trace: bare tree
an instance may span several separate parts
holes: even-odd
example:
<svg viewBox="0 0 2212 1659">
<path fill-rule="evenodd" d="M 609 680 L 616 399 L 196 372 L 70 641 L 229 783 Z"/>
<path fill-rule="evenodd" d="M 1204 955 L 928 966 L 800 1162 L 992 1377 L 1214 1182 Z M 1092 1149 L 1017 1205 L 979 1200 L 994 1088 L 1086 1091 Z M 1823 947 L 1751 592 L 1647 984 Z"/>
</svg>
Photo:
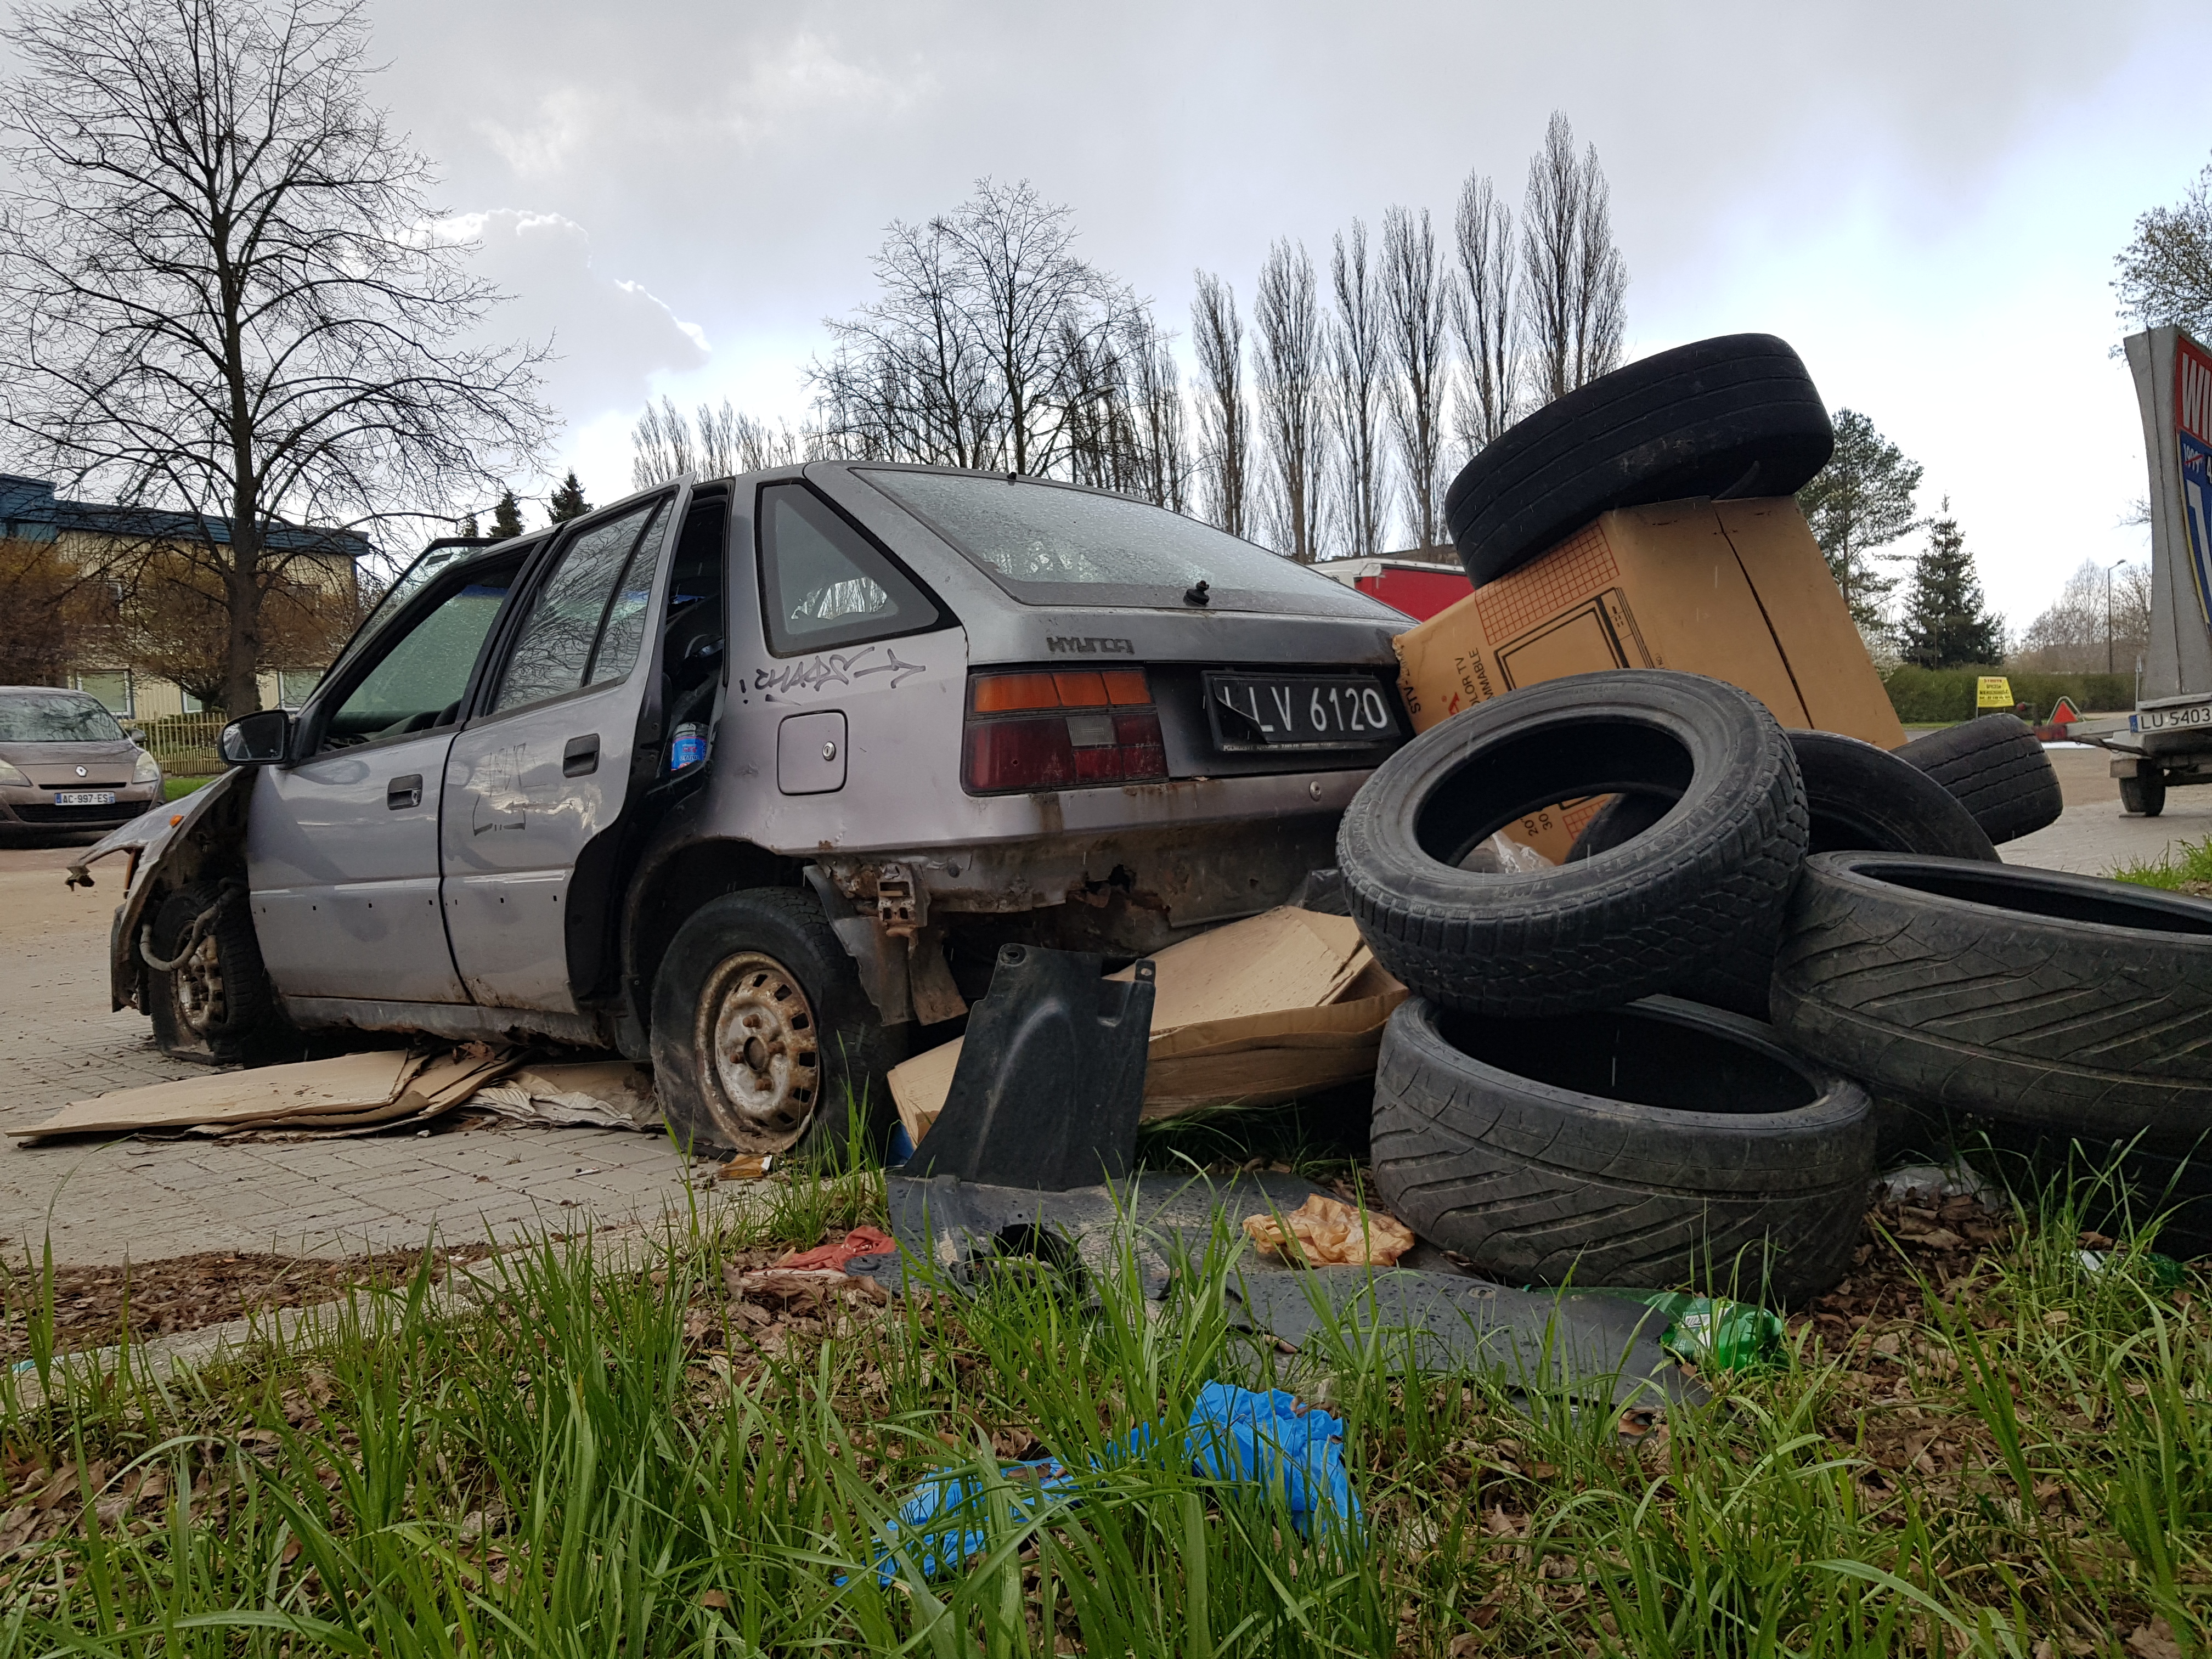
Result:
<svg viewBox="0 0 2212 1659">
<path fill-rule="evenodd" d="M 1334 384 L 1334 422 L 1341 480 L 1340 492 L 1347 537 L 1354 556 L 1369 557 L 1380 554 L 1389 513 L 1389 483 L 1383 427 L 1388 377 L 1388 330 L 1376 276 L 1370 264 L 1366 227 L 1355 218 L 1348 241 L 1341 232 L 1335 238 L 1331 265 L 1334 313 L 1329 337 Z"/>
<path fill-rule="evenodd" d="M 1325 495 L 1326 342 L 1315 270 L 1303 246 L 1279 240 L 1272 246 L 1261 273 L 1254 309 L 1255 339 L 1255 375 L 1277 547 L 1299 563 L 1310 563 L 1319 556 Z"/>
<path fill-rule="evenodd" d="M 1459 438 L 1471 453 L 1495 441 L 1516 418 L 1520 393 L 1521 362 L 1514 313 L 1516 254 L 1511 210 L 1498 199 L 1491 179 L 1469 173 L 1459 193 L 1455 225 L 1459 279 L 1452 293 L 1452 317 L 1465 368 L 1459 404 Z"/>
<path fill-rule="evenodd" d="M 1443 538 L 1442 518 L 1443 419 L 1449 368 L 1444 349 L 1448 306 L 1429 216 L 1395 206 L 1387 209 L 1383 221 L 1381 284 L 1392 372 L 1389 406 L 1403 476 L 1409 529 L 1422 549 L 1437 546 Z"/>
<path fill-rule="evenodd" d="M 1048 475 L 1073 467 L 1072 447 L 1096 439 L 1099 370 L 1132 360 L 1130 331 L 1143 308 L 1125 287 L 1078 256 L 1070 210 L 1042 201 L 1027 182 L 1004 186 L 985 178 L 962 207 L 917 228 L 895 222 L 875 263 L 884 296 L 848 319 L 828 321 L 838 349 L 810 373 L 828 428 L 844 453 Z"/>
<path fill-rule="evenodd" d="M 2058 599 L 2030 623 L 2007 662 L 2015 667 L 2049 672 L 2132 673 L 2149 640 L 2153 591 L 2152 572 L 2148 562 L 2107 564 L 2087 561 L 2066 580 Z"/>
<path fill-rule="evenodd" d="M 633 429 L 633 485 L 642 490 L 697 470 L 696 446 L 689 420 L 665 393 L 657 405 L 649 402 Z"/>
<path fill-rule="evenodd" d="M 2212 167 L 2208 167 L 2191 184 L 2179 206 L 2154 208 L 2137 217 L 2133 240 L 2118 257 L 2118 275 L 2113 285 L 2122 303 L 2122 318 L 2142 327 L 2178 324 L 2200 340 L 2212 339 Z"/>
<path fill-rule="evenodd" d="M 786 420 L 772 424 L 737 409 L 726 397 L 717 405 L 701 404 L 693 419 L 688 419 L 665 394 L 656 405 L 649 403 L 633 429 L 633 483 L 641 490 L 692 472 L 704 477 L 723 477 L 798 464 L 828 453 L 819 431 L 810 426 L 794 431 Z"/>
<path fill-rule="evenodd" d="M 1137 494 L 1154 504 L 1181 513 L 1188 510 L 1191 465 L 1179 371 L 1167 337 L 1155 331 L 1147 317 L 1144 328 L 1145 348 L 1135 356 L 1131 387 L 1136 407 L 1140 472 Z"/>
<path fill-rule="evenodd" d="M 1231 286 L 1200 270 L 1194 274 L 1195 291 L 1192 307 L 1194 346 L 1199 369 L 1199 467 L 1204 488 L 1203 516 L 1232 535 L 1243 536 L 1247 530 L 1249 431 L 1243 391 L 1243 328 Z"/>
<path fill-rule="evenodd" d="M 1577 158 L 1571 125 L 1563 112 L 1553 112 L 1540 152 L 1531 161 L 1522 215 L 1522 325 L 1533 395 L 1540 404 L 1552 401 L 1619 366 L 1625 328 L 1626 265 L 1612 240 L 1608 191 L 1594 146 Z"/>
<path fill-rule="evenodd" d="M 297 560 L 358 545 L 284 529 L 286 518 L 338 532 L 420 514 L 444 518 L 537 466 L 551 418 L 538 399 L 538 350 L 473 344 L 498 294 L 465 272 L 468 248 L 424 231 L 441 217 L 422 198 L 430 170 L 365 98 L 365 0 L 36 0 L 18 9 L 6 34 L 24 68 L 5 85 L 4 156 L 14 179 L 0 218 L 0 416 L 23 464 L 131 505 L 182 512 L 191 528 L 163 532 L 161 546 L 196 563 L 222 597 L 225 635 L 222 702 L 234 715 L 258 707 L 265 601 Z"/>
</svg>

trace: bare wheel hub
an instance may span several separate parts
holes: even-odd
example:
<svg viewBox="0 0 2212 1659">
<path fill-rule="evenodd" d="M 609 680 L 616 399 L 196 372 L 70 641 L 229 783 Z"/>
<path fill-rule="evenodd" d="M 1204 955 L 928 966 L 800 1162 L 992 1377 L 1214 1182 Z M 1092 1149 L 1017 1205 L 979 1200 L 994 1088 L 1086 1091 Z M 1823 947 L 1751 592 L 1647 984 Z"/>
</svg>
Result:
<svg viewBox="0 0 2212 1659">
<path fill-rule="evenodd" d="M 222 1026 L 226 1014 L 226 1000 L 222 963 L 216 940 L 210 929 L 177 965 L 173 976 L 179 1013 L 188 1028 L 204 1037 Z"/>
<path fill-rule="evenodd" d="M 713 1114 L 734 1146 L 775 1152 L 797 1141 L 817 1108 L 822 1080 L 817 1018 L 801 982 L 775 959 L 760 952 L 739 952 L 722 960 L 710 976 L 698 1006 L 698 1048 Z"/>
</svg>

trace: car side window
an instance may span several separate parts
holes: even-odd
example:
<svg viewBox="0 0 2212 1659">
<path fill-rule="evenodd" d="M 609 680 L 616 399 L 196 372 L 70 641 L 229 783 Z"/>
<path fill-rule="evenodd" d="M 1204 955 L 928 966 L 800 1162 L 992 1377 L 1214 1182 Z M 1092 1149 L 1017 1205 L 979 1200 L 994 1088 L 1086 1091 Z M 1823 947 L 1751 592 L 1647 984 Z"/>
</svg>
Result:
<svg viewBox="0 0 2212 1659">
<path fill-rule="evenodd" d="M 939 609 L 915 582 L 804 483 L 769 484 L 761 492 L 759 519 L 761 586 L 770 651 L 788 655 L 926 630 L 939 624 Z"/>
<path fill-rule="evenodd" d="M 331 715 L 324 730 L 323 749 L 340 748 L 453 724 L 459 719 L 471 672 L 517 572 L 513 568 L 483 574 L 444 599 L 391 646 Z"/>
<path fill-rule="evenodd" d="M 658 531 L 668 503 L 665 496 L 583 531 L 570 541 L 532 600 L 530 611 L 516 635 L 492 712 L 504 713 L 594 684 L 620 680 L 630 672 L 638 655 L 659 543 Z"/>
</svg>

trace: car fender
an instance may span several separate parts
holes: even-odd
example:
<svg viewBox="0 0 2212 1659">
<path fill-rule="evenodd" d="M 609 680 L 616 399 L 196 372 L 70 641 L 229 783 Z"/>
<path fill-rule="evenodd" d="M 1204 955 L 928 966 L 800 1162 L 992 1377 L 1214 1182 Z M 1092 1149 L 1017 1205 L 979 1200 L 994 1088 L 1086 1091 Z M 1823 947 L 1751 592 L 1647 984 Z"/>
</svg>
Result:
<svg viewBox="0 0 2212 1659">
<path fill-rule="evenodd" d="M 68 885 L 95 885 L 89 866 L 118 853 L 127 854 L 124 895 L 111 928 L 110 955 L 112 1008 L 143 1007 L 140 993 L 143 968 L 137 946 L 151 901 L 213 873 L 244 866 L 246 811 L 256 768 L 234 767 L 178 804 L 173 811 L 149 812 L 110 833 L 67 869 Z"/>
</svg>

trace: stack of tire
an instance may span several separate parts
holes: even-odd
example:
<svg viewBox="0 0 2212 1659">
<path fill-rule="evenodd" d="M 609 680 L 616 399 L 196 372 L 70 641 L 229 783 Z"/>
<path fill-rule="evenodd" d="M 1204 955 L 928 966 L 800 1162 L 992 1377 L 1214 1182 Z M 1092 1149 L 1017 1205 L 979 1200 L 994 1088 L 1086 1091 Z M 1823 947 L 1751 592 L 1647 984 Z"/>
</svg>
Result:
<svg viewBox="0 0 2212 1659">
<path fill-rule="evenodd" d="M 1350 908 L 1378 958 L 1416 994 L 1393 1017 L 1380 1057 L 1371 1147 L 1381 1194 L 1417 1233 L 1512 1281 L 1662 1287 L 1685 1283 L 1789 1305 L 1832 1286 L 1858 1243 L 1877 1140 L 1869 1091 L 2103 1139 L 2148 1131 L 2166 1140 L 2212 1127 L 2212 904 L 2116 883 L 2004 866 L 1994 847 L 2057 816 L 2057 782 L 2033 733 L 2009 715 L 1975 720 L 1890 751 L 1831 733 L 1784 731 L 1755 697 L 1717 680 L 1660 670 L 1629 670 L 1547 681 L 1479 705 L 1422 733 L 1376 771 L 1343 819 L 1338 851 Z M 1806 430 L 1820 405 L 1790 349 L 1768 337 L 1730 337 L 1642 362 L 1548 407 L 1475 459 L 1448 499 L 1455 532 L 1477 583 L 1526 562 L 1600 511 L 1698 493 L 1788 493 L 1826 459 Z M 1492 835 L 1540 806 L 1609 796 L 1562 865 L 1525 872 L 1476 855 Z"/>
</svg>

